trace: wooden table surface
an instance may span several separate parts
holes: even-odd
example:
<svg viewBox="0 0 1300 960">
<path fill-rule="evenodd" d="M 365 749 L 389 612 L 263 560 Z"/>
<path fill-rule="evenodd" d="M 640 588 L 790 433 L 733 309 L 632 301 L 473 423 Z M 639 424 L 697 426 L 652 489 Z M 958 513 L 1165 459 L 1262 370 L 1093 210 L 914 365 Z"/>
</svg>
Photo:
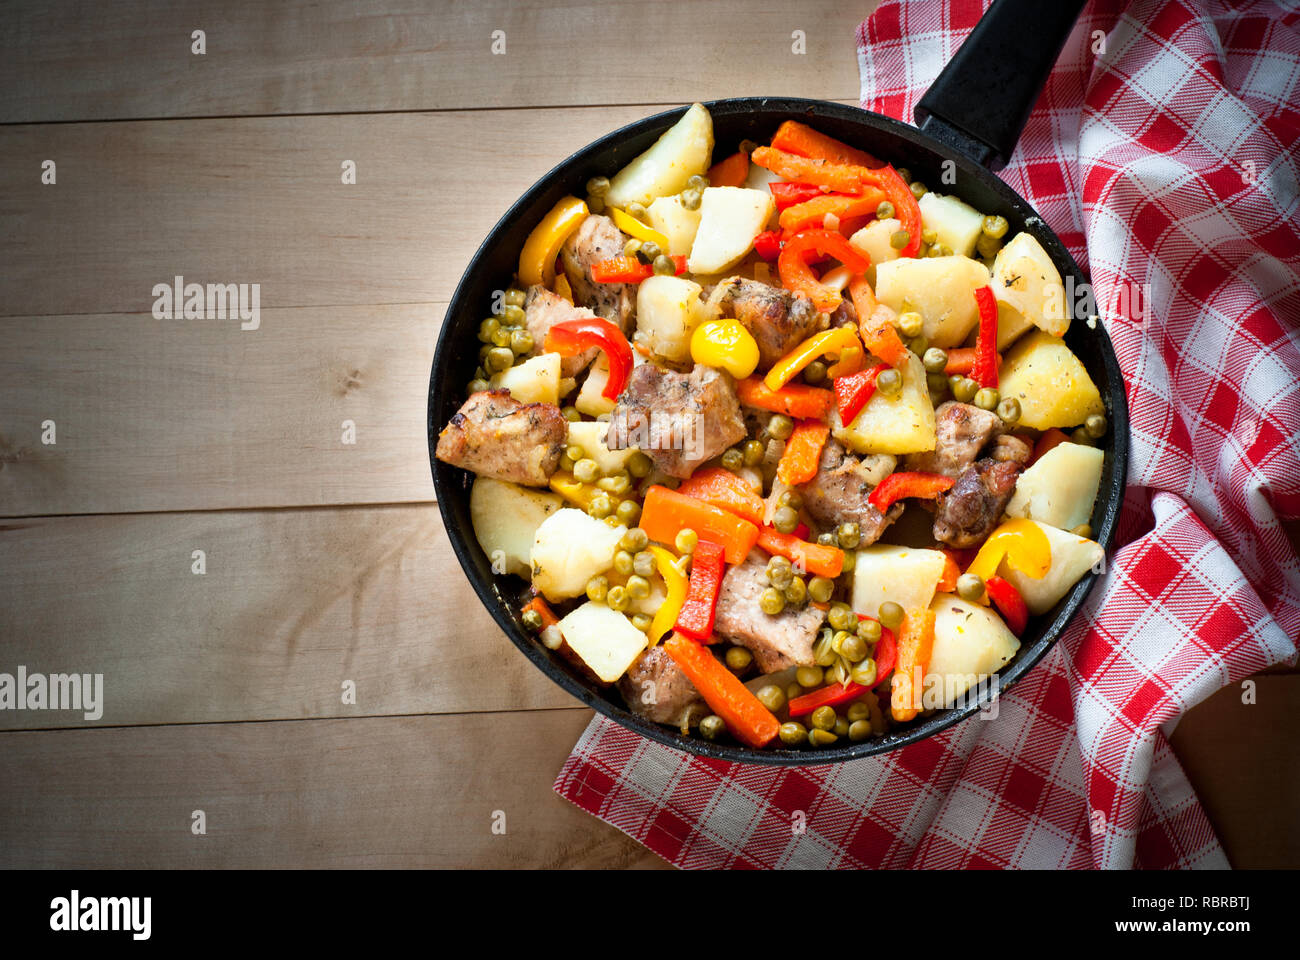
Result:
<svg viewBox="0 0 1300 960">
<path fill-rule="evenodd" d="M 653 854 L 553 795 L 549 785 L 591 714 L 520 658 L 475 599 L 448 546 L 431 487 L 424 422 L 428 373 L 442 314 L 469 254 L 514 198 L 562 157 L 612 128 L 670 106 L 727 95 L 782 94 L 857 102 L 854 29 L 874 3 L 590 2 L 186 3 L 134 1 L 26 6 L 0 22 L 0 383 L 0 671 L 103 673 L 104 713 L 0 711 L 0 866 L 664 866 Z M 1266 771 L 1242 763 L 1217 787 L 1213 762 L 1198 782 L 1234 859 L 1255 862 L 1294 839 L 1294 780 L 1261 781 L 1262 806 L 1239 803 Z M 238 319 L 155 319 L 153 286 L 185 282 L 260 284 L 260 327 L 244 331 Z M 1268 711 L 1226 710 L 1257 743 L 1299 703 L 1294 675 L 1266 677 Z M 1230 729 L 1222 711 L 1201 729 L 1195 709 L 1174 737 L 1181 754 Z"/>
</svg>

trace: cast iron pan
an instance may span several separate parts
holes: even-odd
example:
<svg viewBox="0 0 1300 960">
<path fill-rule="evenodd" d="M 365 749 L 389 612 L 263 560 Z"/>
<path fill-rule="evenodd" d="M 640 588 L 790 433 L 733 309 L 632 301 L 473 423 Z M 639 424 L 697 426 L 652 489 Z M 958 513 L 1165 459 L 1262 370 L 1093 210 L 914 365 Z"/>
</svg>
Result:
<svg viewBox="0 0 1300 960">
<path fill-rule="evenodd" d="M 794 118 L 898 166 L 907 166 L 917 178 L 1011 223 L 1008 235 L 1028 229 L 1050 254 L 1066 283 L 1087 281 L 1072 257 L 1035 211 L 990 171 L 1004 165 L 1082 3 L 1043 3 L 1039 0 L 997 0 L 916 109 L 921 129 L 855 107 L 804 99 L 756 97 L 706 102 L 713 119 L 717 156 L 729 155 L 744 138 L 764 144 L 783 120 Z M 730 761 L 785 765 L 809 765 L 843 761 L 889 751 L 932 735 L 977 712 L 980 703 L 934 713 L 896 728 L 884 737 L 822 749 L 751 749 L 733 742 L 709 742 L 632 715 L 615 690 L 595 687 L 523 629 L 518 615 L 523 580 L 495 576 L 473 533 L 468 506 L 473 475 L 435 459 L 437 435 L 464 400 L 464 385 L 477 363 L 479 321 L 489 310 L 493 292 L 510 284 L 525 236 L 564 194 L 581 195 L 590 176 L 611 175 L 647 148 L 685 112 L 677 109 L 651 116 L 610 133 L 566 159 L 538 181 L 502 216 L 473 257 L 449 305 L 437 345 L 430 382 L 427 423 L 430 457 L 437 498 L 450 541 L 479 598 L 523 654 L 560 686 L 604 715 L 650 739 L 701 756 Z M 1077 313 L 1065 339 L 1101 390 L 1109 422 L 1101 486 L 1090 524 L 1103 547 L 1109 548 L 1123 496 L 1128 452 L 1128 416 L 1121 373 L 1105 331 Z M 1049 612 L 1032 620 L 1016 657 L 999 675 L 1001 689 L 1007 689 L 1027 673 L 1056 642 L 1098 578 L 1089 573 Z M 957 182 L 945 185 L 941 172 L 955 168 Z"/>
</svg>

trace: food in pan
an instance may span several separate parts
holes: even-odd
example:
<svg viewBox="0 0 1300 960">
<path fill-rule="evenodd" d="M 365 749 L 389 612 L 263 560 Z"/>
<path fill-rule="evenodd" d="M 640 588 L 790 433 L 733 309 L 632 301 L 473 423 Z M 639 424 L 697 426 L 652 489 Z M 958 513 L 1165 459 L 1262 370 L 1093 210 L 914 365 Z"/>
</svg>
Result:
<svg viewBox="0 0 1300 960">
<path fill-rule="evenodd" d="M 1063 340 L 1071 318 L 1059 273 L 1037 238 L 952 196 L 931 191 L 908 172 L 790 119 L 767 142 L 716 152 L 709 112 L 697 103 L 646 152 L 561 201 L 534 226 L 520 252 L 517 276 L 479 327 L 478 365 L 465 371 L 466 401 L 438 436 L 436 456 L 474 474 L 470 516 L 504 596 L 520 595 L 522 623 L 593 683 L 616 688 L 634 713 L 692 736 L 730 739 L 751 747 L 814 747 L 867 739 L 960 701 L 1011 661 L 1032 621 L 1052 608 L 1103 555 L 1089 528 L 1102 471 L 1107 421 L 1099 391 Z"/>
</svg>

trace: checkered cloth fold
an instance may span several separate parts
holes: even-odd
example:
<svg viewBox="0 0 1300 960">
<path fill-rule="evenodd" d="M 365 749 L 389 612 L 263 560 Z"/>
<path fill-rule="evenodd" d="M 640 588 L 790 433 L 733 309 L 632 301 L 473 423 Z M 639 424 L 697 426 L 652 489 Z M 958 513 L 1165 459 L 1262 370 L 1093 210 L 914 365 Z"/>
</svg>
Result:
<svg viewBox="0 0 1300 960">
<path fill-rule="evenodd" d="M 908 748 L 850 764 L 787 769 L 704 761 L 649 742 L 599 717 L 588 728 L 555 781 L 560 794 L 682 867 L 1223 867 L 1227 860 L 1164 735 L 1171 721 L 1218 689 L 1271 665 L 1295 660 L 1300 629 L 1300 568 L 1280 521 L 1300 518 L 1300 193 L 1296 146 L 1300 139 L 1300 12 L 1278 1 L 1228 5 L 1188 0 L 1104 0 L 1090 4 L 1071 35 L 1003 178 L 1035 206 L 1091 275 L 1101 315 L 1125 374 L 1132 424 L 1132 458 L 1125 507 L 1107 573 L 1056 647 L 1025 679 L 1000 698 L 997 719 L 974 718 Z M 885 1 L 858 33 L 863 107 L 910 121 L 913 106 L 988 5 L 977 0 L 942 3 Z"/>
</svg>

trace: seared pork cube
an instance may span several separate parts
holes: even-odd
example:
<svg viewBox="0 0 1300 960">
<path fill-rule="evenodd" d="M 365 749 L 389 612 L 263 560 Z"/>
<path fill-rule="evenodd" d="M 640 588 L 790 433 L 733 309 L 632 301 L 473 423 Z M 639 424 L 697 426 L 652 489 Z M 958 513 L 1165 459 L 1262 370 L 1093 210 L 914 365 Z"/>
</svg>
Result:
<svg viewBox="0 0 1300 960">
<path fill-rule="evenodd" d="M 951 488 L 937 497 L 933 533 L 936 540 L 956 548 L 972 547 L 983 541 L 999 522 L 1014 491 L 1020 471 L 1020 463 L 1013 461 L 999 461 L 985 457 L 965 469 Z"/>
<path fill-rule="evenodd" d="M 910 454 L 906 462 L 906 470 L 940 474 L 956 478 L 977 459 L 980 451 L 1001 428 L 1001 420 L 996 414 L 972 405 L 954 401 L 946 401 L 935 410 L 936 432 L 936 446 L 934 451 Z"/>
<path fill-rule="evenodd" d="M 547 403 L 522 403 L 512 397 L 506 389 L 473 393 L 440 434 L 436 449 L 437 459 L 477 474 L 523 485 L 545 486 L 557 467 L 566 444 L 568 423 L 555 405 Z"/>
<path fill-rule="evenodd" d="M 876 542 L 884 531 L 903 512 L 904 504 L 896 503 L 883 515 L 868 500 L 871 491 L 892 472 L 896 462 L 894 457 L 882 454 L 870 455 L 860 459 L 851 454 L 834 439 L 829 439 L 823 448 L 817 474 L 812 481 L 800 488 L 807 512 L 825 528 L 832 528 L 844 523 L 857 523 L 860 529 L 860 546 L 866 546 Z"/>
<path fill-rule="evenodd" d="M 688 375 L 669 371 L 650 363 L 643 363 L 632 370 L 628 384 L 611 414 L 605 444 L 611 450 L 639 447 L 651 459 L 659 470 L 670 476 L 686 479 L 702 463 L 717 456 L 746 435 L 734 384 L 729 375 L 698 364 Z"/>
<path fill-rule="evenodd" d="M 718 635 L 750 650 L 762 673 L 771 673 L 793 666 L 813 666 L 813 644 L 825 616 L 823 611 L 810 604 L 802 608 L 788 607 L 775 616 L 765 613 L 760 606 L 761 595 L 770 586 L 764 573 L 769 558 L 762 550 L 752 550 L 744 563 L 729 568 L 722 581 L 717 604 L 714 629 Z"/>
<path fill-rule="evenodd" d="M 544 352 L 546 334 L 555 323 L 568 320 L 594 318 L 597 314 L 584 307 L 576 307 L 563 298 L 540 285 L 533 285 L 527 292 L 524 306 L 525 314 L 525 326 L 533 341 L 533 347 L 528 356 L 534 356 Z M 577 355 L 561 358 L 561 377 L 574 378 L 591 364 L 599 350 L 593 347 Z"/>
<path fill-rule="evenodd" d="M 656 723 L 671 724 L 685 730 L 710 712 L 697 690 L 662 645 L 657 645 L 642 652 L 616 684 L 631 711 Z"/>
<path fill-rule="evenodd" d="M 625 334 L 631 331 L 631 319 L 635 309 L 635 286 L 619 283 L 599 283 L 592 278 L 592 266 L 599 261 L 621 256 L 629 238 L 619 230 L 610 218 L 600 215 L 589 215 L 562 245 L 561 257 L 567 279 L 573 292 L 575 304 L 586 307 L 619 326 Z"/>
<path fill-rule="evenodd" d="M 827 318 L 818 312 L 808 298 L 795 295 L 786 290 L 757 281 L 731 276 L 720 282 L 710 294 L 709 302 L 720 310 L 720 316 L 735 318 L 751 332 L 760 348 L 760 368 L 768 368 L 804 340 L 829 326 Z"/>
</svg>

